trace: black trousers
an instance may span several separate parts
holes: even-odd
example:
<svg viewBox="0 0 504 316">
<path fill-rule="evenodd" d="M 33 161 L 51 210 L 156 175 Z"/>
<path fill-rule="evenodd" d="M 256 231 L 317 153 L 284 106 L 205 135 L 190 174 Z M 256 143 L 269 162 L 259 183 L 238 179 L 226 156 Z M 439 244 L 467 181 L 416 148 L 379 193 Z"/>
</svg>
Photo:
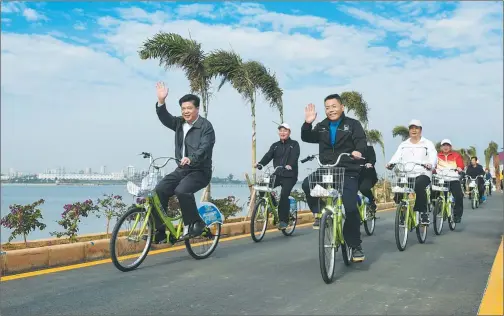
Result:
<svg viewBox="0 0 504 316">
<path fill-rule="evenodd" d="M 371 204 L 375 204 L 375 199 L 372 191 L 373 185 L 374 187 L 373 179 L 366 177 L 361 177 L 363 176 L 359 177 L 359 190 L 364 196 L 368 198 Z"/>
<path fill-rule="evenodd" d="M 343 229 L 343 233 L 345 240 L 351 248 L 359 246 L 362 242 L 360 238 L 361 235 L 360 230 L 360 216 L 357 207 L 357 196 L 359 187 L 358 176 L 346 175 L 344 176 L 343 193 L 342 198 L 345 211 L 346 217 Z M 320 210 L 319 205 L 319 198 L 310 196 L 310 187 L 308 177 L 303 180 L 302 188 L 306 196 L 307 203 L 314 214 L 319 213 Z"/>
<path fill-rule="evenodd" d="M 279 201 L 278 212 L 279 220 L 283 222 L 288 223 L 289 218 L 290 206 L 289 195 L 290 197 L 291 192 L 297 181 L 297 177 L 288 177 L 276 176 L 275 181 L 274 188 L 281 186 L 280 200 Z M 259 194 L 261 198 L 264 196 L 264 192 L 260 192 Z"/>
<path fill-rule="evenodd" d="M 415 200 L 414 211 L 419 211 L 417 212 L 423 213 L 427 212 L 427 195 L 426 190 L 427 186 L 432 182 L 429 177 L 425 175 L 421 175 L 415 178 Z M 402 194 L 395 194 L 394 201 L 395 199 L 396 205 L 400 200 L 402 198 Z"/>
<path fill-rule="evenodd" d="M 455 217 L 462 217 L 463 213 L 463 193 L 460 181 L 450 181 L 449 189 L 453 196 L 455 201 L 454 209 L 454 213 L 453 213 Z M 432 195 L 433 199 L 438 197 L 437 193 L 438 194 L 442 192 L 436 192 L 434 191 Z"/>
<path fill-rule="evenodd" d="M 166 209 L 168 205 L 169 198 L 175 195 L 179 202 L 183 219 L 185 225 L 189 225 L 201 219 L 198 213 L 196 202 L 194 194 L 208 185 L 211 179 L 211 170 L 192 170 L 188 168 L 179 167 L 171 173 L 165 176 L 157 185 L 155 190 L 160 199 L 161 205 Z M 156 229 L 162 228 L 163 224 L 156 212 L 153 212 L 154 216 Z"/>
</svg>

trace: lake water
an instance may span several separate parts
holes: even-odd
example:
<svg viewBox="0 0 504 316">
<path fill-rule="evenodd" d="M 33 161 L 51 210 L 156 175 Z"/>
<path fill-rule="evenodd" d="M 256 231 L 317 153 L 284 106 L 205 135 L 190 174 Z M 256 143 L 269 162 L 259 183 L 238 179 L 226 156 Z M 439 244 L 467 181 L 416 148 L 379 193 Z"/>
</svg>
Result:
<svg viewBox="0 0 504 316">
<path fill-rule="evenodd" d="M 55 222 L 60 219 L 65 204 L 91 199 L 95 202 L 105 194 L 115 194 L 123 196 L 124 202 L 129 205 L 133 202 L 132 196 L 127 191 L 125 185 L 81 186 L 73 185 L 23 185 L 1 184 L 1 216 L 3 217 L 9 213 L 9 205 L 16 204 L 30 204 L 42 198 L 46 202 L 39 207 L 42 211 L 43 218 L 42 222 L 48 226 L 42 231 L 37 230 L 31 233 L 28 237 L 29 240 L 44 238 L 51 238 L 50 232 L 61 230 L 60 226 Z M 236 216 L 245 216 L 247 211 L 246 205 L 249 195 L 249 190 L 246 185 L 240 186 L 228 186 L 212 184 L 212 198 L 222 198 L 233 195 L 239 200 L 238 204 L 243 206 L 242 212 Z M 106 228 L 106 220 L 103 218 L 96 218 L 93 214 L 90 217 L 82 219 L 79 228 L 79 234 L 83 234 L 105 232 Z M 7 242 L 10 235 L 10 230 L 1 226 L 1 243 Z M 197 202 L 200 201 L 203 189 L 195 194 Z M 294 189 L 301 189 L 300 184 L 297 184 Z M 22 240 L 22 236 L 17 236 L 16 241 Z M 113 229 L 114 222 L 112 222 L 109 232 Z"/>
</svg>

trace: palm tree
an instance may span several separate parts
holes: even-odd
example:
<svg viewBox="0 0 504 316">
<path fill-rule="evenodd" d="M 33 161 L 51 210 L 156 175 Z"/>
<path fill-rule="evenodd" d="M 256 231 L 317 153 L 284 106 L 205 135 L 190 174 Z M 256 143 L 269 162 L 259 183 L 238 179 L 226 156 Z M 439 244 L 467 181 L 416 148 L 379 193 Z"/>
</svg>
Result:
<svg viewBox="0 0 504 316">
<path fill-rule="evenodd" d="M 211 77 L 220 77 L 221 81 L 218 90 L 220 90 L 224 84 L 229 83 L 243 98 L 250 105 L 252 120 L 252 167 L 256 162 L 256 113 L 257 94 L 259 91 L 272 107 L 276 108 L 280 113 L 281 120 L 283 123 L 283 106 L 282 99 L 283 93 L 274 74 L 271 74 L 269 70 L 259 62 L 255 61 L 250 61 L 244 62 L 238 54 L 233 51 L 217 50 L 207 56 L 205 62 L 208 73 Z M 252 174 L 254 181 L 256 176 L 255 168 L 253 168 Z"/>
<path fill-rule="evenodd" d="M 409 129 L 405 126 L 395 126 L 392 131 L 392 135 L 394 138 L 398 136 L 400 136 L 404 142 L 406 140 L 409 138 Z"/>
<path fill-rule="evenodd" d="M 372 130 L 365 130 L 368 142 L 373 145 L 377 144 L 381 146 L 382 152 L 383 157 L 385 158 L 385 151 L 383 137 L 380 131 L 374 129 Z"/>
<path fill-rule="evenodd" d="M 208 74 L 205 68 L 205 63 L 206 53 L 201 49 L 201 44 L 191 39 L 187 39 L 175 33 L 166 33 L 160 32 L 144 42 L 139 53 L 141 60 L 152 59 L 159 59 L 160 66 L 164 66 L 166 70 L 175 67 L 180 68 L 184 71 L 186 76 L 189 81 L 191 92 L 199 94 L 202 100 L 203 116 L 207 117 L 208 113 L 211 77 Z"/>
<path fill-rule="evenodd" d="M 474 146 L 470 146 L 467 150 L 467 154 L 469 157 L 469 162 L 471 157 L 475 157 L 477 156 L 477 152 L 475 147 Z"/>
<path fill-rule="evenodd" d="M 191 39 L 184 38 L 178 34 L 160 32 L 144 42 L 139 54 L 142 60 L 151 59 L 159 59 L 159 65 L 164 67 L 167 70 L 174 67 L 181 68 L 185 73 L 190 85 L 191 93 L 195 93 L 201 96 L 204 117 L 208 116 L 210 92 L 211 76 L 209 76 L 205 67 L 205 63 L 206 53 L 201 49 L 201 44 Z M 209 201 L 211 197 L 211 185 L 209 183 L 204 192 L 202 199 L 204 201 Z"/>
<path fill-rule="evenodd" d="M 441 142 L 437 142 L 435 145 L 436 151 L 439 152 L 441 151 Z"/>
</svg>

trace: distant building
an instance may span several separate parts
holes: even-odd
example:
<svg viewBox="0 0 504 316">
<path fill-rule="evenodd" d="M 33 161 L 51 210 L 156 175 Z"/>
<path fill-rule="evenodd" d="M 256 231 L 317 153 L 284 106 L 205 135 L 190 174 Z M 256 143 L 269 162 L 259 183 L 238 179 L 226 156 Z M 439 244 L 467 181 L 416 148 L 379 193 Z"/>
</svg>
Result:
<svg viewBox="0 0 504 316">
<path fill-rule="evenodd" d="M 100 170 L 100 174 L 106 174 L 106 166 L 101 166 Z"/>
<path fill-rule="evenodd" d="M 41 173 L 37 175 L 37 179 L 46 180 L 56 180 L 56 178 L 62 180 L 73 180 L 96 181 L 111 181 L 124 180 L 124 175 L 121 173 L 114 173 L 101 175 L 99 174 L 75 174 L 77 173 L 69 174 L 64 174 L 62 175 L 49 173 Z"/>
</svg>

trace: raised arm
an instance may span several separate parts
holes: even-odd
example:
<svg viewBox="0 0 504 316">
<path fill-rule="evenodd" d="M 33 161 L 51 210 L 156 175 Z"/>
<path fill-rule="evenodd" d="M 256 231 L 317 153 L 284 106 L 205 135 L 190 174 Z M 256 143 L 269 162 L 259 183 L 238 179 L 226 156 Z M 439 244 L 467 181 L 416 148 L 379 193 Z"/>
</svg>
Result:
<svg viewBox="0 0 504 316">
<path fill-rule="evenodd" d="M 319 141 L 319 133 L 317 129 L 318 124 L 313 130 L 312 125 L 312 123 L 308 123 L 304 122 L 301 128 L 301 139 L 303 142 L 312 143 L 318 143 Z"/>
<path fill-rule="evenodd" d="M 165 101 L 168 95 L 168 89 L 163 82 L 158 82 L 156 85 L 156 89 L 158 101 L 156 104 L 156 112 L 161 123 L 165 126 L 169 128 L 174 131 L 176 131 L 177 127 L 181 124 L 183 119 L 180 117 L 175 117 L 169 113 L 166 107 Z"/>
</svg>

